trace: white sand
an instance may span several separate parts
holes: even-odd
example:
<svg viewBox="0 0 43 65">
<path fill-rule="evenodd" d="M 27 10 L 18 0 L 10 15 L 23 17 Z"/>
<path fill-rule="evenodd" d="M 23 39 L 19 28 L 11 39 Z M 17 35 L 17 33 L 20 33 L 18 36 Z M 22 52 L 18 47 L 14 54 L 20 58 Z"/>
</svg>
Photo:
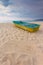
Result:
<svg viewBox="0 0 43 65">
<path fill-rule="evenodd" d="M 0 65 L 43 65 L 43 22 L 36 22 L 34 23 L 38 23 L 42 26 L 40 26 L 40 30 L 34 33 L 31 33 L 23 30 L 15 27 L 16 26 L 12 26 L 14 25 L 10 23 L 0 23 Z"/>
</svg>

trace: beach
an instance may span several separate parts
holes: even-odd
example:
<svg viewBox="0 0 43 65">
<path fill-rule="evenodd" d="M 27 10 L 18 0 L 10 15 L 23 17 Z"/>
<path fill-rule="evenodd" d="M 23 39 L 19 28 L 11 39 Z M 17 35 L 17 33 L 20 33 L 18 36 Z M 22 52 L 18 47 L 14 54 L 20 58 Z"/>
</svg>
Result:
<svg viewBox="0 0 43 65">
<path fill-rule="evenodd" d="M 16 26 L 12 24 L 14 23 L 0 23 L 0 65 L 43 65 L 43 22 L 31 22 L 34 23 L 40 24 L 40 28 L 37 32 L 31 33 L 27 31 L 25 31 L 16 27 L 14 27 Z"/>
</svg>

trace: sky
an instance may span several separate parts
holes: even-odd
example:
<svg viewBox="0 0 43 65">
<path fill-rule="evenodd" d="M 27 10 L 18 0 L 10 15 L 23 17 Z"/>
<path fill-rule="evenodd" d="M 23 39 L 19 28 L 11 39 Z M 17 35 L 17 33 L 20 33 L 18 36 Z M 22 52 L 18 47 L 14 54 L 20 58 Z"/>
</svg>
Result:
<svg viewBox="0 0 43 65">
<path fill-rule="evenodd" d="M 0 0 L 0 21 L 13 20 L 30 20 L 39 19 L 43 19 L 43 0 Z"/>
</svg>

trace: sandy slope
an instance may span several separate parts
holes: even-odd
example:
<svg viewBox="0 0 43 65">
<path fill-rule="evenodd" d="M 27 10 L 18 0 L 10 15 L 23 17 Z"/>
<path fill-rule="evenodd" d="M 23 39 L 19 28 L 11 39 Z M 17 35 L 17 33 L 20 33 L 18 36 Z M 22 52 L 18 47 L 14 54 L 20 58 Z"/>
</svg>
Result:
<svg viewBox="0 0 43 65">
<path fill-rule="evenodd" d="M 34 23 L 38 23 L 42 26 L 40 26 L 40 30 L 34 33 L 31 33 L 23 30 L 15 27 L 16 26 L 12 26 L 14 25 L 10 23 L 0 23 L 0 65 L 43 65 L 43 22 L 36 22 Z"/>
</svg>

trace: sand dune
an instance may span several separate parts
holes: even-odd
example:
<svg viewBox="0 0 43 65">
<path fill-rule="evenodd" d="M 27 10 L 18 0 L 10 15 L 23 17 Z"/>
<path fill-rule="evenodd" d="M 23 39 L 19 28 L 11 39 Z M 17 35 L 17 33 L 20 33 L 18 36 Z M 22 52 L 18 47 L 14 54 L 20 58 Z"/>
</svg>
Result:
<svg viewBox="0 0 43 65">
<path fill-rule="evenodd" d="M 10 23 L 0 23 L 0 65 L 43 65 L 43 22 L 35 22 L 36 23 L 40 24 L 41 25 L 39 31 L 35 32 L 36 33 L 31 33 L 23 30 L 15 27 L 16 26 L 12 26 L 14 25 Z M 33 23 L 34 23 L 34 22 L 33 22 Z"/>
</svg>

